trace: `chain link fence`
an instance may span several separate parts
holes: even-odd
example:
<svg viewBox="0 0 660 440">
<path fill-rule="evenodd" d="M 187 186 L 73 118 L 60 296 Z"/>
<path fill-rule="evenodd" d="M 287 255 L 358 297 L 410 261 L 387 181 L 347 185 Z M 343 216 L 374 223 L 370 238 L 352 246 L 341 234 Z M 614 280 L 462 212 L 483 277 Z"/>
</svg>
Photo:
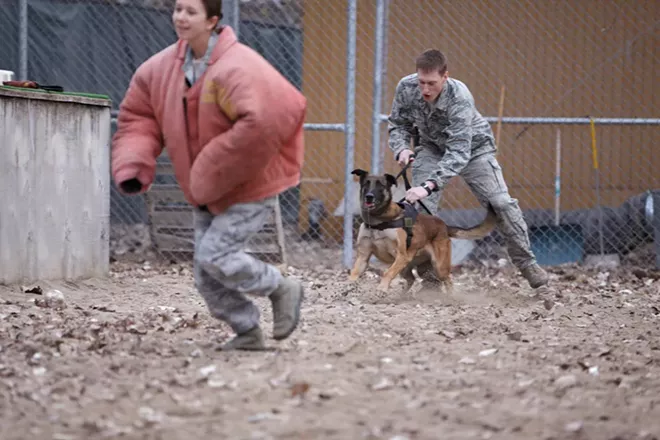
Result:
<svg viewBox="0 0 660 440">
<path fill-rule="evenodd" d="M 387 147 L 386 119 L 398 79 L 414 71 L 414 58 L 426 48 L 438 48 L 448 56 L 450 75 L 468 84 L 479 110 L 492 124 L 498 145 L 500 161 L 511 195 L 518 200 L 529 226 L 532 247 L 541 263 L 552 265 L 570 262 L 625 262 L 644 265 L 660 265 L 657 248 L 660 237 L 657 212 L 660 200 L 660 156 L 655 154 L 660 138 L 656 74 L 659 52 L 660 5 L 656 2 L 570 1 L 557 3 L 516 0 L 507 1 L 445 2 L 435 0 L 418 2 L 413 6 L 404 0 L 379 0 L 366 3 L 363 22 L 375 27 L 376 42 L 382 37 L 383 63 L 376 63 L 375 79 L 382 78 L 381 129 L 373 148 L 382 153 L 385 170 L 394 173 L 398 170 Z M 462 179 L 453 179 L 443 197 L 440 216 L 457 225 L 474 225 L 483 218 L 483 210 Z M 494 233 L 470 254 L 474 258 L 506 258 L 501 235 Z"/>
<path fill-rule="evenodd" d="M 301 185 L 280 195 L 279 210 L 249 249 L 279 263 L 283 246 L 289 265 L 350 265 L 357 221 L 354 215 L 344 219 L 344 209 L 357 214 L 357 185 L 348 173 L 354 167 L 395 174 L 399 171 L 387 146 L 387 118 L 398 79 L 414 71 L 414 58 L 425 48 L 438 47 L 448 56 L 450 75 L 468 84 L 481 113 L 491 121 L 499 145 L 499 159 L 512 196 L 518 199 L 530 228 L 532 246 L 542 263 L 553 264 L 584 259 L 584 255 L 608 255 L 640 265 L 655 265 L 654 237 L 660 237 L 660 156 L 653 154 L 659 139 L 655 71 L 658 66 L 658 2 L 563 2 L 559 4 L 518 0 L 463 2 L 384 0 L 346 1 L 296 0 L 225 0 L 224 22 L 234 27 L 241 41 L 258 51 L 304 93 L 308 100 L 305 163 Z M 44 84 L 58 84 L 69 90 L 109 94 L 116 111 L 132 75 L 142 61 L 177 40 L 170 21 L 174 0 L 66 0 L 0 0 L 0 36 L 5 43 L 0 48 L 1 69 L 14 70 L 20 79 L 30 78 Z M 162 155 L 154 191 L 143 197 L 126 197 L 111 189 L 111 251 L 113 259 L 190 259 L 192 234 L 190 207 L 181 200 L 166 156 Z M 443 195 L 441 217 L 454 224 L 467 226 L 479 222 L 485 213 L 462 180 L 453 178 Z M 498 232 L 476 243 L 457 243 L 456 259 L 467 253 L 472 260 L 493 261 L 507 257 Z"/>
</svg>

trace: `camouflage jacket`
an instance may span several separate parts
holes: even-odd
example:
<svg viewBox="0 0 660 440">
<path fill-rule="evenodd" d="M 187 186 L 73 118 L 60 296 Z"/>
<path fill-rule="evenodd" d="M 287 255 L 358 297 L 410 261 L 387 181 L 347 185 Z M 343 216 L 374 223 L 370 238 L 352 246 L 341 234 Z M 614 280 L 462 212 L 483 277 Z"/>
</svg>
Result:
<svg viewBox="0 0 660 440">
<path fill-rule="evenodd" d="M 414 125 L 419 129 L 420 143 L 419 147 L 433 149 L 442 157 L 435 170 L 428 178 L 436 181 L 441 188 L 453 177 L 459 174 L 471 158 L 482 154 L 497 151 L 490 123 L 476 110 L 473 97 L 467 86 L 459 80 L 452 78 L 448 79 L 435 105 L 426 103 L 422 97 L 416 73 L 402 78 L 397 85 L 390 115 L 388 119 L 389 147 L 396 157 L 403 150 L 409 147 Z"/>
</svg>

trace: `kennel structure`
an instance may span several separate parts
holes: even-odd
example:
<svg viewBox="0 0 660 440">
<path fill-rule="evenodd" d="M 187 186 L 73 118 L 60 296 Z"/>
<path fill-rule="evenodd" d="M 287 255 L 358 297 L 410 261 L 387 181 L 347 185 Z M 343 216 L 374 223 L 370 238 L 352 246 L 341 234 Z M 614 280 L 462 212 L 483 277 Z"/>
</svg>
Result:
<svg viewBox="0 0 660 440">
<path fill-rule="evenodd" d="M 109 271 L 109 254 L 110 116 L 111 102 L 106 96 L 48 91 L 0 86 L 0 185 L 3 205 L 0 211 L 0 283 L 7 284 L 52 280 L 69 280 L 106 276 Z"/>
</svg>

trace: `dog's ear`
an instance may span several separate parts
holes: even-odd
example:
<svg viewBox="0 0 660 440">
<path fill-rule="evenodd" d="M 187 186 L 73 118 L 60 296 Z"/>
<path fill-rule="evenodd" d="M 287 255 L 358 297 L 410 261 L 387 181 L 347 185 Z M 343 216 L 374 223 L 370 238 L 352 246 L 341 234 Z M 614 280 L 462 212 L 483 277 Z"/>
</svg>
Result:
<svg viewBox="0 0 660 440">
<path fill-rule="evenodd" d="M 360 180 L 360 182 L 361 184 L 368 175 L 368 172 L 362 169 L 354 169 L 351 173 L 351 174 L 359 176 Z"/>
<path fill-rule="evenodd" d="M 393 175 L 385 173 L 384 175 L 386 179 L 386 180 L 390 187 L 393 186 L 397 186 L 396 179 Z"/>
</svg>

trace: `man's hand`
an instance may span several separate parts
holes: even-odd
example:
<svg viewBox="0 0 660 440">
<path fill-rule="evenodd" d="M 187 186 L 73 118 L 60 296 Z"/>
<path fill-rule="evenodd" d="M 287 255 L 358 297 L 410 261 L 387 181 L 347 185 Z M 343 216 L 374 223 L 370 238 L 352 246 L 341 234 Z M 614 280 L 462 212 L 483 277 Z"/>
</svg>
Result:
<svg viewBox="0 0 660 440">
<path fill-rule="evenodd" d="M 403 149 L 405 150 L 401 151 L 398 157 L 398 162 L 402 167 L 407 165 L 410 160 L 411 156 L 415 155 L 414 154 L 413 150 L 407 149 Z"/>
<path fill-rule="evenodd" d="M 416 187 L 411 187 L 406 193 L 405 199 L 410 203 L 414 203 L 428 196 L 428 191 L 424 188 L 420 186 Z"/>
<path fill-rule="evenodd" d="M 410 203 L 414 203 L 429 195 L 436 189 L 436 185 L 435 181 L 430 180 L 425 182 L 422 186 L 413 187 L 407 191 L 405 199 Z"/>
</svg>

